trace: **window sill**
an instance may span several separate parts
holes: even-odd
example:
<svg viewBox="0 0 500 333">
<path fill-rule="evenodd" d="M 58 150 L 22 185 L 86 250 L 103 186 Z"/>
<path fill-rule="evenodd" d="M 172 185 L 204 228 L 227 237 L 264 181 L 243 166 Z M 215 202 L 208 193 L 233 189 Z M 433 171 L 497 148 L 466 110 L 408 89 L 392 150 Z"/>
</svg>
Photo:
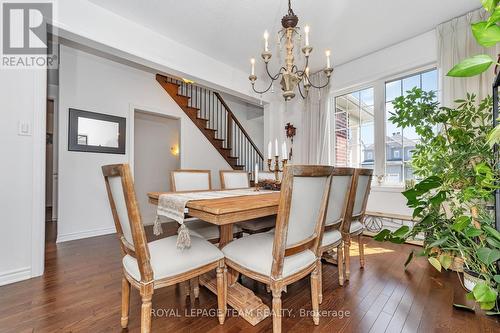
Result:
<svg viewBox="0 0 500 333">
<path fill-rule="evenodd" d="M 371 188 L 372 191 L 377 192 L 389 192 L 400 193 L 404 191 L 405 189 L 403 185 L 380 185 L 376 184 L 378 185 L 373 185 Z"/>
</svg>

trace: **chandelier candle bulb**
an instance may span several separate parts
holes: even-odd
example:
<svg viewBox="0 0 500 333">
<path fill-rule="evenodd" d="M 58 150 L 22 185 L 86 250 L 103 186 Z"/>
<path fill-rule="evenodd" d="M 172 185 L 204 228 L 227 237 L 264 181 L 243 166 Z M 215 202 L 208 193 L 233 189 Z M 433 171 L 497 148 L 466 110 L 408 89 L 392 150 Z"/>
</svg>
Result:
<svg viewBox="0 0 500 333">
<path fill-rule="evenodd" d="M 331 68 L 330 62 L 330 58 L 331 52 L 330 50 L 326 50 L 325 52 L 327 64 L 326 68 Z"/>
<path fill-rule="evenodd" d="M 255 74 L 255 59 L 253 58 L 252 57 L 250 61 L 251 63 L 251 75 L 254 76 Z"/>
<path fill-rule="evenodd" d="M 267 30 L 264 33 L 265 46 L 264 49 L 265 52 L 269 52 L 269 46 L 268 42 L 269 34 Z"/>
<path fill-rule="evenodd" d="M 306 47 L 309 46 L 309 34 L 310 28 L 307 24 L 304 28 L 305 36 L 305 45 Z"/>
</svg>

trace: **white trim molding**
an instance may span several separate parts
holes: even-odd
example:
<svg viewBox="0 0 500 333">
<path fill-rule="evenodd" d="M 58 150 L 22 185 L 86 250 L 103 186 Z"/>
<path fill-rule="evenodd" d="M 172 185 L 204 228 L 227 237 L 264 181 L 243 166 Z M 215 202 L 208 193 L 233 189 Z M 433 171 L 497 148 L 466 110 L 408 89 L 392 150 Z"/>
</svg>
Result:
<svg viewBox="0 0 500 333">
<path fill-rule="evenodd" d="M 23 267 L 25 268 L 21 268 L 0 273 L 0 286 L 1 286 L 17 282 L 28 279 L 32 277 L 32 272 L 30 267 Z"/>
<path fill-rule="evenodd" d="M 82 231 L 71 233 L 60 235 L 57 236 L 57 243 L 60 243 L 69 241 L 82 239 L 86 238 L 99 236 L 111 234 L 116 233 L 116 231 L 115 227 L 110 227 L 112 228 L 105 228 L 90 230 Z"/>
</svg>

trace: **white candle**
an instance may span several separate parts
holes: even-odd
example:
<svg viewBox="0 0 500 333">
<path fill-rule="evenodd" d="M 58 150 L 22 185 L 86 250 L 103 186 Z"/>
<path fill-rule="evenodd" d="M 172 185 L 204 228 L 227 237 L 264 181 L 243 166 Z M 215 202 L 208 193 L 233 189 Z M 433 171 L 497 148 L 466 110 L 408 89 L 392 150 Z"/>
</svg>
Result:
<svg viewBox="0 0 500 333">
<path fill-rule="evenodd" d="M 326 50 L 325 53 L 327 62 L 327 66 L 325 67 L 330 68 L 330 58 L 331 52 L 330 50 Z"/>
<path fill-rule="evenodd" d="M 264 51 L 267 52 L 269 51 L 268 45 L 269 47 L 268 42 L 269 34 L 267 30 L 264 33 L 265 44 Z"/>
<path fill-rule="evenodd" d="M 251 63 L 251 75 L 255 75 L 255 59 L 253 58 L 252 57 L 250 61 Z"/>
<path fill-rule="evenodd" d="M 257 162 L 255 165 L 254 172 L 254 176 L 255 186 L 258 186 L 259 174 L 259 166 Z"/>
<path fill-rule="evenodd" d="M 275 156 L 279 156 L 278 143 L 277 137 L 275 140 Z"/>
<path fill-rule="evenodd" d="M 272 157 L 272 144 L 270 140 L 268 143 L 268 159 L 271 159 Z"/>
<path fill-rule="evenodd" d="M 304 28 L 305 36 L 305 46 L 309 46 L 309 34 L 310 28 L 307 24 Z"/>
</svg>

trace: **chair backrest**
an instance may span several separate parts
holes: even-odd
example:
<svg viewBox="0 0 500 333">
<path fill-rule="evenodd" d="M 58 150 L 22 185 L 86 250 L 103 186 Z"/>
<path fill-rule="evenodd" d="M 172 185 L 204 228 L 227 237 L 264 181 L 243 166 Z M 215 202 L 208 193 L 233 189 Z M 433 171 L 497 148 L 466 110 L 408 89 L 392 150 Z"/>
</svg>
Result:
<svg viewBox="0 0 500 333">
<path fill-rule="evenodd" d="M 219 175 L 220 173 L 220 181 L 222 189 L 234 189 L 249 188 L 250 186 L 249 176 L 248 172 L 244 171 L 232 170 L 220 170 Z"/>
<path fill-rule="evenodd" d="M 153 278 L 152 268 L 149 261 L 150 257 L 147 241 L 143 225 L 141 219 L 138 203 L 136 197 L 130 169 L 128 164 L 103 165 L 102 169 L 110 205 L 117 233 L 121 242 L 122 255 L 128 254 L 137 259 L 142 282 L 150 282 Z"/>
<path fill-rule="evenodd" d="M 273 252 L 274 260 L 271 274 L 273 278 L 280 278 L 282 274 L 284 258 L 311 249 L 317 256 L 320 241 L 322 237 L 331 178 L 333 167 L 328 166 L 300 165 L 286 165 L 284 173 L 284 177 L 282 182 L 278 214 L 277 216 Z"/>
<path fill-rule="evenodd" d="M 210 170 L 189 170 L 176 170 L 171 172 L 171 184 L 173 192 L 192 191 L 212 190 L 211 178 L 211 174 Z"/>
<path fill-rule="evenodd" d="M 357 179 L 353 208 L 352 213 L 352 219 L 355 220 L 357 219 L 362 220 L 365 213 L 368 199 L 371 187 L 373 173 L 373 169 L 356 169 L 355 176 Z"/>
<path fill-rule="evenodd" d="M 346 168 L 336 167 L 333 171 L 326 216 L 325 221 L 325 230 L 335 228 L 339 228 L 345 217 L 349 198 L 355 173 L 355 168 Z"/>
</svg>

